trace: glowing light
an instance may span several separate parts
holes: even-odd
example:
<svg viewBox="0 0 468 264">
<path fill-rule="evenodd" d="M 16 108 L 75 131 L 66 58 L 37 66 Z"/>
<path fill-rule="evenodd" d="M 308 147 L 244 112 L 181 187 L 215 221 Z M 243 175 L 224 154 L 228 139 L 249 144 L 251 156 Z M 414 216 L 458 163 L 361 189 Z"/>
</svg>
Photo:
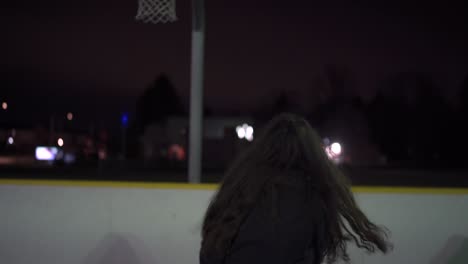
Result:
<svg viewBox="0 0 468 264">
<path fill-rule="evenodd" d="M 243 127 L 239 126 L 236 129 L 237 135 L 239 139 L 243 139 L 245 136 L 245 131 Z"/>
<path fill-rule="evenodd" d="M 105 160 L 107 158 L 107 154 L 106 150 L 102 149 L 99 149 L 98 154 L 99 159 L 101 160 Z"/>
<path fill-rule="evenodd" d="M 128 125 L 129 121 L 129 117 L 128 113 L 124 113 L 121 117 L 121 122 L 124 127 L 126 127 Z"/>
<path fill-rule="evenodd" d="M 236 132 L 239 139 L 245 139 L 252 142 L 253 138 L 254 131 L 253 127 L 247 124 L 243 124 L 242 126 L 237 126 L 236 128 Z"/>
<path fill-rule="evenodd" d="M 247 126 L 246 130 L 245 128 L 246 133 L 246 137 L 252 137 L 254 132 L 253 127 L 249 126 Z"/>
<path fill-rule="evenodd" d="M 7 110 L 8 109 L 8 105 L 7 102 L 2 102 L 2 108 L 3 110 Z"/>
<path fill-rule="evenodd" d="M 57 141 L 58 146 L 62 147 L 64 144 L 64 140 L 61 138 L 60 137 Z"/>
<path fill-rule="evenodd" d="M 36 147 L 35 154 L 35 156 L 37 160 L 41 160 L 48 161 L 55 160 L 56 154 L 57 156 L 58 151 L 56 147 Z"/>
<path fill-rule="evenodd" d="M 7 140 L 7 142 L 9 145 L 13 145 L 14 143 L 14 138 L 13 137 L 9 137 Z"/>
<path fill-rule="evenodd" d="M 170 146 L 168 150 L 168 154 L 169 158 L 178 160 L 180 161 L 185 160 L 186 154 L 184 149 L 181 145 L 175 144 L 174 144 Z"/>
<path fill-rule="evenodd" d="M 72 121 L 73 119 L 73 113 L 69 112 L 68 114 L 67 112 L 67 120 Z"/>
<path fill-rule="evenodd" d="M 331 152 L 335 155 L 340 155 L 342 152 L 342 148 L 340 143 L 336 143 L 336 142 L 332 144 L 330 148 Z"/>
</svg>

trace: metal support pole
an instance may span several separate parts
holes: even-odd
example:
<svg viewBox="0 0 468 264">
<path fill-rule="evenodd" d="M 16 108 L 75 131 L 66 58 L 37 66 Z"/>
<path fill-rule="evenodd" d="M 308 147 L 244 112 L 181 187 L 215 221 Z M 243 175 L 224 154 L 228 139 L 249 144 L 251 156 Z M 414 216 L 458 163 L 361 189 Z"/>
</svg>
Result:
<svg viewBox="0 0 468 264">
<path fill-rule="evenodd" d="M 204 58 L 204 30 L 205 26 L 204 15 L 204 0 L 192 0 L 192 6 L 193 13 L 192 16 L 192 32 L 191 55 L 191 87 L 190 99 L 189 148 L 189 155 L 188 174 L 190 183 L 198 183 L 201 181 L 202 163 L 202 150 L 203 128 L 203 80 Z"/>
</svg>

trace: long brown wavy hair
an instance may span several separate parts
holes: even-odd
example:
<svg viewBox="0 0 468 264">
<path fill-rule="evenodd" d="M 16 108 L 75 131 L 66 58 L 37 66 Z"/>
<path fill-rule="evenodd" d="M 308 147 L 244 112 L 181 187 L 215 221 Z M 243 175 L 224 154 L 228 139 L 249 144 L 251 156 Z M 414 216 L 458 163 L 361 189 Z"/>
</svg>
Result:
<svg viewBox="0 0 468 264">
<path fill-rule="evenodd" d="M 325 237 L 318 253 L 331 264 L 339 259 L 349 262 L 350 258 L 347 251 L 347 242 L 351 240 L 359 247 L 370 253 L 378 251 L 386 253 L 391 247 L 387 239 L 387 230 L 372 223 L 360 209 L 357 204 L 351 191 L 349 181 L 334 163 L 330 161 L 323 148 L 321 139 L 318 134 L 304 118 L 290 114 L 281 114 L 269 122 L 263 132 L 245 152 L 236 159 L 226 173 L 219 189 L 209 205 L 203 222 L 201 254 L 216 252 L 222 255 L 228 251 L 237 233 L 240 226 L 251 210 L 259 201 L 264 194 L 273 191 L 278 177 L 286 178 L 289 171 L 301 171 L 305 181 L 310 183 L 307 188 L 312 192 L 318 192 L 321 204 L 320 208 L 314 207 L 309 208 L 323 215 L 325 226 Z M 272 171 L 279 173 L 268 173 Z"/>
</svg>

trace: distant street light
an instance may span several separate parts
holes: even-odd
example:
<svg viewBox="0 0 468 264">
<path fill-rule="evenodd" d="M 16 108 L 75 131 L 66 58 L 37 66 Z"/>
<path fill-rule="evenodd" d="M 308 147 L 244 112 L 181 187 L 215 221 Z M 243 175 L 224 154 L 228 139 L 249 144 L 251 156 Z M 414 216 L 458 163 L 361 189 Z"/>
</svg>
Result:
<svg viewBox="0 0 468 264">
<path fill-rule="evenodd" d="M 9 137 L 7 141 L 9 145 L 13 145 L 14 143 L 14 138 L 13 137 Z"/>
<path fill-rule="evenodd" d="M 8 109 L 8 105 L 7 102 L 3 102 L 2 104 L 2 108 L 3 110 L 7 110 Z"/>
<path fill-rule="evenodd" d="M 342 153 L 342 148 L 340 143 L 335 142 L 335 144 L 334 142 L 331 146 L 331 151 L 334 153 L 332 154 L 339 155 Z"/>
<path fill-rule="evenodd" d="M 67 112 L 67 119 L 70 121 L 74 120 L 73 119 L 73 113 L 69 112 L 68 114 Z"/>
<path fill-rule="evenodd" d="M 64 140 L 61 138 L 60 137 L 57 141 L 58 146 L 61 147 L 64 145 Z"/>
<path fill-rule="evenodd" d="M 249 141 L 252 141 L 254 137 L 253 134 L 254 134 L 254 130 L 253 127 L 247 124 L 243 124 L 242 126 L 237 126 L 236 128 L 236 132 L 239 139 L 245 139 Z"/>
<path fill-rule="evenodd" d="M 123 113 L 121 117 L 121 123 L 123 127 L 127 127 L 129 122 L 129 117 L 128 113 Z"/>
</svg>

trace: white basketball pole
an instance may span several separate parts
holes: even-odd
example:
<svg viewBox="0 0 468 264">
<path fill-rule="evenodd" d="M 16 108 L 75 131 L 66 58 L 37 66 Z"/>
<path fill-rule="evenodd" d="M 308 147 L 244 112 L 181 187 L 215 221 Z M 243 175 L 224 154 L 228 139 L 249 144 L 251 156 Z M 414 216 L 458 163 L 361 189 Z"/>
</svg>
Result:
<svg viewBox="0 0 468 264">
<path fill-rule="evenodd" d="M 201 181 L 202 163 L 202 151 L 203 129 L 203 92 L 204 46 L 204 31 L 205 27 L 204 14 L 204 0 L 192 0 L 192 32 L 191 55 L 191 88 L 190 99 L 189 148 L 188 175 L 190 183 L 198 183 Z"/>
</svg>

